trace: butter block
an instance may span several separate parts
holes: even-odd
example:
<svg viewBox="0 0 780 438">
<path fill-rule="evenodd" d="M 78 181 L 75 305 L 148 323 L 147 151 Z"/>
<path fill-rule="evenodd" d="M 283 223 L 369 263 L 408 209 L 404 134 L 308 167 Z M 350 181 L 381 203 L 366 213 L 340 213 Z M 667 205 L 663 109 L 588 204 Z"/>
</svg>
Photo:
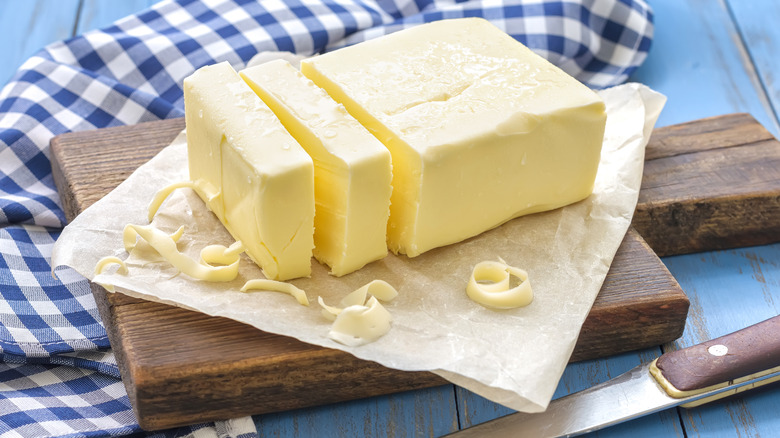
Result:
<svg viewBox="0 0 780 438">
<path fill-rule="evenodd" d="M 313 163 L 307 153 L 288 133 L 275 115 L 240 77 L 227 62 L 201 68 L 184 80 L 185 113 L 190 177 L 194 181 L 204 182 L 212 196 L 202 196 L 204 201 L 234 237 L 243 243 L 250 258 L 261 267 L 266 277 L 275 281 L 310 276 L 313 245 L 314 189 Z"/>
<path fill-rule="evenodd" d="M 286 61 L 280 59 L 245 69 L 239 74 L 276 114 L 287 129 L 313 159 L 315 184 L 314 257 L 331 267 L 331 275 L 342 276 L 359 269 L 368 263 L 385 257 L 387 253 L 386 236 L 392 173 L 390 152 L 340 105 Z"/>
<path fill-rule="evenodd" d="M 415 256 L 437 247 L 461 241 L 522 215 L 553 209 L 587 198 L 592 190 L 600 156 L 606 117 L 604 104 L 598 95 L 482 18 L 470 18 L 439 21 L 422 25 L 305 60 L 301 64 L 301 72 L 325 90 L 388 147 L 393 159 L 393 189 L 388 227 L 388 245 L 394 252 Z"/>
</svg>

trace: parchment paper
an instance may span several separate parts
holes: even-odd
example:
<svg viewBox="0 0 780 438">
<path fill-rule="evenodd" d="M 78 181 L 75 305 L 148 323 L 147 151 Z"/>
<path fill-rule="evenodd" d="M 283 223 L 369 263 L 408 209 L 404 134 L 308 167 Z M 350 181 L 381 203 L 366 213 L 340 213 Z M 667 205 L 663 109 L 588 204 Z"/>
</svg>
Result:
<svg viewBox="0 0 780 438">
<path fill-rule="evenodd" d="M 185 133 L 103 199 L 91 206 L 66 227 L 53 249 L 52 266 L 69 266 L 97 283 L 115 285 L 118 291 L 134 296 L 238 320 L 266 331 L 294 337 L 306 342 L 340 350 L 400 370 L 428 370 L 487 398 L 519 411 L 536 412 L 546 409 L 573 349 L 580 330 L 629 225 L 637 200 L 644 160 L 644 146 L 666 98 L 639 84 L 628 84 L 599 92 L 607 103 L 608 119 L 603 150 L 594 192 L 588 199 L 558 210 L 519 218 L 467 241 L 430 251 L 413 259 L 391 255 L 343 278 L 334 278 L 314 258 L 312 277 L 291 282 L 306 292 L 312 304 L 305 308 L 288 295 L 274 292 L 240 293 L 239 288 L 249 279 L 262 278 L 261 270 L 244 255 L 237 280 L 227 283 L 202 282 L 182 275 L 151 251 L 136 250 L 129 259 L 122 246 L 122 230 L 127 223 L 146 224 L 147 207 L 155 192 L 168 184 L 188 179 Z M 328 304 L 336 305 L 343 296 L 374 279 L 383 279 L 398 289 L 399 296 L 385 306 L 393 316 L 392 330 L 376 342 L 357 347 L 346 347 L 327 338 L 331 322 L 322 317 L 316 301 L 320 294 Z M 464 290 L 474 264 L 499 257 L 527 271 L 536 298 L 525 308 L 502 311 L 489 310 L 468 299 Z M 233 239 L 194 193 L 186 189 L 176 191 L 165 203 L 153 223 L 171 233 L 184 223 L 187 227 L 178 247 L 197 259 L 200 248 L 209 244 L 231 245 Z M 127 260 L 129 275 L 120 275 L 113 269 L 96 277 L 93 271 L 98 260 L 111 254 Z"/>
</svg>

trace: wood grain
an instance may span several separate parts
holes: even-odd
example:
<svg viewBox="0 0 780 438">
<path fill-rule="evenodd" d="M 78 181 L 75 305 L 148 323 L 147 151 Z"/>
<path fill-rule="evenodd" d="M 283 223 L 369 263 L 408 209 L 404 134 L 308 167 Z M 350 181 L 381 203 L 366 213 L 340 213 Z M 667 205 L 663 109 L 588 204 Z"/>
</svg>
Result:
<svg viewBox="0 0 780 438">
<path fill-rule="evenodd" d="M 776 117 L 761 103 L 766 95 L 776 106 L 780 95 L 772 66 L 777 64 L 778 29 L 773 11 L 778 5 L 772 0 L 705 2 L 698 0 L 660 0 L 651 3 L 655 14 L 655 33 L 650 56 L 633 78 L 667 95 L 670 101 L 658 121 L 663 125 L 719 114 L 741 111 L 751 112 L 774 133 L 778 134 Z M 780 249 L 777 244 L 734 251 L 724 251 L 669 258 L 665 261 L 694 302 L 684 338 L 674 343 L 683 346 L 706 340 L 777 313 Z M 429 401 L 410 400 L 380 406 L 390 396 L 359 403 L 347 403 L 324 408 L 264 415 L 257 418 L 260 436 L 414 436 L 422 431 L 429 436 L 440 436 L 442 431 L 420 423 L 426 413 L 405 416 L 405 406 L 416 405 L 426 408 Z M 654 437 L 659 436 L 773 436 L 780 427 L 777 414 L 780 404 L 776 391 L 757 389 L 742 397 L 681 412 L 687 435 L 675 413 L 673 420 L 674 430 L 656 430 L 657 420 L 652 417 L 635 420 L 602 432 L 600 436 Z M 33 3 L 64 3 L 58 0 L 37 0 L 33 2 L 5 2 L 7 12 L 0 12 L 7 38 L 0 44 L 8 74 L 0 74 L 1 84 L 24 59 L 15 57 L 17 48 L 35 45 L 28 29 L 19 19 L 18 10 L 32 8 Z M 571 392 L 610 378 L 629 368 L 613 369 L 616 364 L 636 354 L 630 353 L 607 359 L 570 365 L 566 371 L 577 375 L 562 384 Z M 480 409 L 468 401 L 469 407 L 459 410 L 460 422 Z M 38 20 L 43 25 L 49 15 L 73 26 L 63 14 L 48 13 Z M 735 47 L 741 38 L 747 43 L 748 53 L 739 54 Z M 99 7 L 112 8 L 115 2 L 94 2 Z M 747 77 L 753 67 L 762 83 Z M 424 393 L 426 389 L 405 394 Z M 763 84 L 765 93 L 757 93 Z M 711 10 L 723 11 L 719 16 Z"/>
<path fill-rule="evenodd" d="M 761 85 L 740 38 L 739 31 L 751 27 L 751 23 L 743 23 L 738 28 L 732 20 L 731 10 L 740 11 L 738 6 L 758 9 L 765 21 L 774 16 L 769 6 L 763 4 L 775 0 L 753 0 L 748 2 L 735 0 L 713 2 L 704 0 L 653 0 L 652 5 L 654 12 L 654 36 L 647 61 L 632 75 L 631 80 L 645 84 L 669 97 L 656 126 L 665 126 L 719 115 L 745 112 L 754 115 L 761 124 L 769 129 L 776 135 L 780 135 L 777 120 L 767 102 Z M 763 40 L 771 42 L 768 38 L 775 31 L 773 26 L 761 26 L 757 30 Z M 772 50 L 772 59 L 776 59 L 776 50 Z M 777 70 L 766 70 L 770 74 Z"/>
<path fill-rule="evenodd" d="M 445 383 L 429 373 L 403 373 L 356 360 L 345 353 L 304 344 L 284 337 L 264 333 L 237 322 L 103 292 L 97 287 L 95 292 L 132 401 L 142 427 L 154 429 L 231 416 L 279 411 Z M 689 304 L 676 282 L 638 234 L 629 231 L 582 332 L 572 360 L 580 360 L 660 344 L 680 336 Z M 53 172 L 69 218 L 103 196 L 171 140 L 184 127 L 181 118 L 132 126 L 67 134 L 52 140 Z M 720 140 L 734 129 L 740 132 L 733 138 L 750 140 L 750 144 L 733 144 L 719 149 L 738 150 L 763 142 L 774 142 L 743 114 L 658 130 L 649 148 L 645 182 L 654 180 L 653 162 L 681 160 L 688 165 L 665 175 L 679 181 L 696 178 L 700 166 L 709 165 L 708 159 L 696 166 L 695 161 L 707 157 L 714 141 L 676 141 L 677 137 L 697 138 L 694 132 Z M 653 208 L 686 199 L 684 183 L 643 187 L 654 192 L 654 197 L 643 197 L 636 214 L 639 219 L 643 214 L 652 219 Z M 660 237 L 673 235 L 677 222 L 660 222 L 648 227 Z M 728 221 L 721 223 L 723 235 L 742 230 L 739 223 Z M 350 385 L 334 384 L 336 378 L 349 374 Z M 710 195 L 705 193 L 695 201 L 705 205 Z M 688 238 L 688 249 L 702 243 Z M 772 214 L 763 218 L 773 223 Z"/>
<path fill-rule="evenodd" d="M 620 375 L 643 363 L 649 363 L 658 356 L 660 347 L 656 347 L 613 356 L 606 360 L 596 360 L 577 363 L 567 366 L 561 378 L 553 400 L 591 387 Z M 659 438 L 686 437 L 680 426 L 680 421 L 675 408 L 647 415 L 640 419 L 612 426 L 608 429 L 585 435 L 587 437 L 610 438 Z M 459 418 L 462 428 L 473 426 L 514 412 L 513 410 L 483 398 L 465 389 L 456 387 Z"/>
<path fill-rule="evenodd" d="M 687 299 L 674 278 L 654 254 L 648 245 L 636 231 L 631 227 L 618 250 L 603 285 L 591 311 L 583 325 L 571 361 L 578 361 L 607 356 L 626 351 L 659 345 L 664 342 L 652 342 L 661 339 L 675 340 L 681 333 L 679 324 L 685 321 L 688 309 Z"/>
<path fill-rule="evenodd" d="M 780 137 L 777 120 L 780 85 L 777 80 L 780 63 L 778 53 L 780 29 L 777 25 L 778 2 L 774 0 L 728 0 L 717 2 L 694 0 L 656 0 L 652 3 L 655 30 L 650 55 L 633 78 L 666 95 L 669 99 L 659 121 L 663 126 L 721 114 L 748 112 L 776 136 Z M 680 348 L 708 340 L 778 314 L 780 310 L 780 243 L 738 249 L 669 257 L 664 260 L 691 300 L 687 326 L 682 338 L 666 348 Z M 759 389 L 741 396 L 691 409 L 679 409 L 684 435 L 710 438 L 775 436 L 780 428 L 780 400 L 777 389 Z M 631 436 L 641 437 L 645 425 L 633 420 Z"/>
<path fill-rule="evenodd" d="M 780 60 L 777 56 L 778 47 L 780 47 L 780 28 L 774 25 L 769 17 L 780 17 L 780 3 L 774 0 L 755 0 L 747 2 L 736 0 L 727 0 L 726 3 L 735 21 L 749 58 L 755 69 L 755 73 L 763 86 L 771 107 L 770 114 L 773 110 L 776 118 L 780 108 L 780 84 L 777 79 L 777 73 L 780 69 Z"/>
<path fill-rule="evenodd" d="M 655 130 L 647 149 L 645 171 L 633 225 L 658 255 L 662 256 L 773 243 L 780 241 L 780 143 L 747 113 L 709 118 Z"/>
</svg>

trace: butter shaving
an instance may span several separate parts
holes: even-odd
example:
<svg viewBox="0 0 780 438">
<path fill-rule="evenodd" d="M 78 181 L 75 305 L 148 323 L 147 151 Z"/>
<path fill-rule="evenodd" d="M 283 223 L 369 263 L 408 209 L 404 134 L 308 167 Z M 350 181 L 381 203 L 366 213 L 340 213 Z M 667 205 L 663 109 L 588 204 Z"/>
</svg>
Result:
<svg viewBox="0 0 780 438">
<path fill-rule="evenodd" d="M 171 235 L 167 234 L 151 225 L 146 226 L 129 224 L 123 230 L 123 240 L 126 252 L 131 252 L 135 246 L 139 236 L 143 239 L 163 257 L 180 271 L 193 278 L 217 282 L 231 281 L 237 277 L 240 254 L 243 250 L 242 242 L 238 241 L 228 247 L 220 245 L 211 245 L 201 250 L 201 262 L 197 262 L 179 251 L 175 242 L 180 238 L 183 232 L 183 226 Z M 224 266 L 212 266 L 211 262 L 223 265 Z"/>
<path fill-rule="evenodd" d="M 322 313 L 325 318 L 334 321 L 343 308 L 355 305 L 364 306 L 369 294 L 383 301 L 389 302 L 395 298 L 398 294 L 395 288 L 388 283 L 382 280 L 373 280 L 365 285 L 344 297 L 339 303 L 339 307 L 325 305 L 323 298 L 318 296 L 318 301 L 323 309 Z"/>
<path fill-rule="evenodd" d="M 309 302 L 307 297 L 304 291 L 289 283 L 266 279 L 254 279 L 246 282 L 244 286 L 239 290 L 242 292 L 247 292 L 251 290 L 257 290 L 286 293 L 294 297 L 301 305 L 308 306 Z"/>
<path fill-rule="evenodd" d="M 484 261 L 476 264 L 473 270 L 466 289 L 469 298 L 484 306 L 497 309 L 507 309 L 527 306 L 533 300 L 533 294 L 527 272 L 521 269 L 507 265 L 503 259 L 499 258 L 499 261 Z M 510 288 L 510 276 L 516 277 L 521 281 L 517 286 Z M 487 280 L 491 283 L 483 283 Z"/>
<path fill-rule="evenodd" d="M 370 297 L 365 306 L 356 305 L 348 307 L 342 310 L 336 318 L 329 333 L 330 338 L 342 344 L 353 347 L 363 345 L 377 340 L 389 331 L 391 326 L 392 318 L 390 314 L 378 301 L 375 297 Z"/>
<path fill-rule="evenodd" d="M 96 276 L 104 272 L 107 266 L 111 264 L 117 264 L 121 267 L 116 271 L 121 274 L 127 274 L 128 270 L 125 262 L 117 257 L 113 256 L 107 256 L 100 259 L 96 265 L 94 272 Z M 114 286 L 110 284 L 99 283 L 98 284 L 110 292 L 114 292 L 115 290 Z"/>
<path fill-rule="evenodd" d="M 380 300 L 388 302 L 397 297 L 398 293 L 395 288 L 388 283 L 382 280 L 373 280 L 360 288 L 349 294 L 340 302 L 341 306 L 345 307 L 358 304 L 361 305 L 365 303 L 368 295 L 373 296 Z"/>
<path fill-rule="evenodd" d="M 339 307 L 331 306 L 326 305 L 322 297 L 318 295 L 318 302 L 322 308 L 322 315 L 330 321 L 335 321 L 337 317 L 343 309 Z"/>
<path fill-rule="evenodd" d="M 334 322 L 329 333 L 329 337 L 337 342 L 349 346 L 358 346 L 375 341 L 388 332 L 391 326 L 392 318 L 389 312 L 379 303 L 378 298 L 384 301 L 390 301 L 398 295 L 396 289 L 386 282 L 381 280 L 374 280 L 344 297 L 339 303 L 340 307 L 326 305 L 322 297 L 318 295 L 318 302 L 322 308 L 322 313 L 325 318 Z M 367 300 L 368 295 L 372 295 Z"/>
<path fill-rule="evenodd" d="M 100 259 L 96 265 L 95 270 L 95 276 L 103 273 L 106 267 L 111 264 L 116 264 L 120 265 L 118 272 L 122 274 L 127 274 L 128 270 L 125 262 L 117 257 L 113 256 L 108 256 Z"/>
<path fill-rule="evenodd" d="M 170 195 L 174 191 L 181 188 L 189 188 L 195 191 L 202 199 L 206 199 L 208 205 L 211 205 L 211 201 L 219 196 L 220 194 L 212 185 L 201 179 L 194 181 L 183 181 L 171 184 L 159 190 L 154 196 L 148 208 L 148 221 L 151 222 L 158 211 L 162 204 Z"/>
</svg>

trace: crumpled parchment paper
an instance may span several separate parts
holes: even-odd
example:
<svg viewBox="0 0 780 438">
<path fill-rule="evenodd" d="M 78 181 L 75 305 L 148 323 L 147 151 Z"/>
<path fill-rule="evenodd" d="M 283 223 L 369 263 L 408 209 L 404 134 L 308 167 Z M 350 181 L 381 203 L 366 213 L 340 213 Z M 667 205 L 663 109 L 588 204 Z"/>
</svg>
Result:
<svg viewBox="0 0 780 438">
<path fill-rule="evenodd" d="M 183 275 L 142 244 L 129 258 L 122 245 L 122 231 L 126 224 L 147 224 L 147 207 L 155 192 L 168 184 L 188 179 L 185 133 L 103 199 L 87 209 L 65 228 L 53 249 L 52 266 L 68 265 L 95 282 L 115 285 L 118 291 L 132 296 L 178 306 L 247 323 L 265 331 L 293 337 L 309 343 L 344 350 L 361 359 L 370 360 L 395 369 L 431 371 L 486 398 L 520 411 L 537 412 L 546 409 L 572 351 L 581 327 L 597 295 L 617 249 L 629 225 L 637 201 L 644 161 L 644 146 L 666 98 L 644 86 L 631 83 L 599 92 L 607 104 L 608 118 L 601 161 L 593 194 L 584 201 L 553 211 L 518 218 L 474 238 L 411 258 L 391 255 L 343 278 L 334 278 L 313 258 L 313 276 L 290 282 L 306 292 L 312 304 L 305 308 L 288 295 L 274 292 L 243 293 L 238 290 L 249 279 L 262 278 L 261 270 L 243 254 L 238 279 L 227 283 L 202 282 Z M 321 315 L 317 295 L 333 306 L 345 295 L 374 279 L 386 280 L 398 290 L 399 296 L 385 306 L 393 316 L 392 330 L 376 342 L 357 347 L 346 347 L 327 338 L 331 323 Z M 464 290 L 475 263 L 500 258 L 527 271 L 536 297 L 528 307 L 501 311 L 490 310 L 470 300 Z M 234 240 L 190 189 L 180 189 L 171 196 L 154 219 L 155 226 L 172 233 L 182 224 L 187 226 L 178 248 L 197 259 L 200 248 L 210 244 L 230 245 Z M 120 275 L 115 268 L 95 277 L 94 268 L 100 258 L 112 255 L 126 260 L 130 274 Z"/>
</svg>

